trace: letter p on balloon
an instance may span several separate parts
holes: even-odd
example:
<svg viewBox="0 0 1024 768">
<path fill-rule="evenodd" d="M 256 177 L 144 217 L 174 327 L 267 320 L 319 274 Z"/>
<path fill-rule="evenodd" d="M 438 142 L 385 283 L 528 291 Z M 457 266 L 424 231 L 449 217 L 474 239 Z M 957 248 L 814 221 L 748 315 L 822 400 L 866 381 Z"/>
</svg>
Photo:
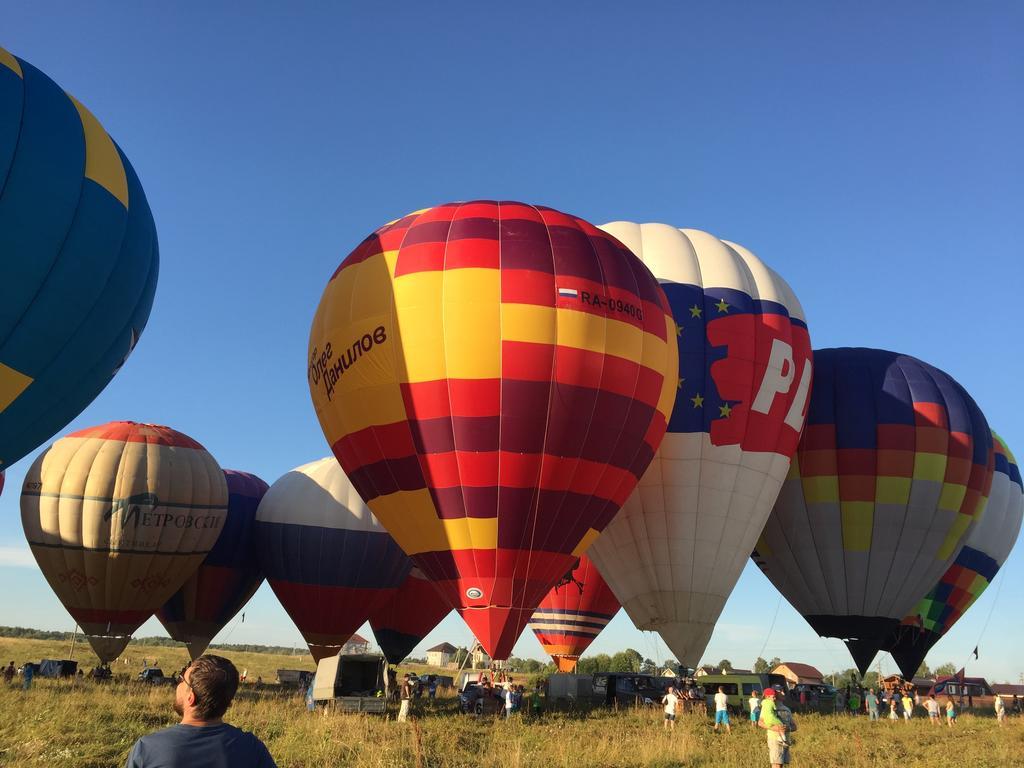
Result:
<svg viewBox="0 0 1024 768">
<path fill-rule="evenodd" d="M 776 337 L 772 342 L 768 364 L 751 409 L 762 414 L 768 414 L 777 396 L 786 395 L 790 392 L 795 376 L 795 368 L 792 345 Z M 806 359 L 799 375 L 796 392 L 783 422 L 799 432 L 803 422 L 803 414 L 809 392 L 811 367 Z"/>
</svg>

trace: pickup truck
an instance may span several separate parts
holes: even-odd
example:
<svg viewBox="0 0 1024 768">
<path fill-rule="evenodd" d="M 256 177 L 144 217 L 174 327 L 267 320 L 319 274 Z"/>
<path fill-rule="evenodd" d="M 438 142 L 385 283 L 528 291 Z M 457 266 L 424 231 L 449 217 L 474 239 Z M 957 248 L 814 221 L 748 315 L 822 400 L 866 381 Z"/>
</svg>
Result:
<svg viewBox="0 0 1024 768">
<path fill-rule="evenodd" d="M 385 713 L 387 705 L 384 689 L 385 660 L 383 656 L 368 654 L 341 654 L 319 660 L 313 684 L 312 698 L 315 703 L 322 706 L 332 706 L 343 711 L 378 713 Z"/>
</svg>

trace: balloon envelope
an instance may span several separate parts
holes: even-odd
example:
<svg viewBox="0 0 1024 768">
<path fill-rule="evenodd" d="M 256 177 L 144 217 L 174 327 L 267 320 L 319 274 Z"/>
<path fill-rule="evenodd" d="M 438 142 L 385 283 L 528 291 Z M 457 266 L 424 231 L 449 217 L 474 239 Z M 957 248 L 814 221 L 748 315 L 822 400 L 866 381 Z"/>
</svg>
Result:
<svg viewBox="0 0 1024 768">
<path fill-rule="evenodd" d="M 908 616 L 904 618 L 889 649 L 906 679 L 913 677 L 930 649 L 968 610 L 992 581 L 1016 543 L 1024 516 L 1024 491 L 1019 466 L 1005 442 L 993 432 L 995 460 L 991 490 L 984 511 L 955 560 L 939 581 Z"/>
<path fill-rule="evenodd" d="M 418 568 L 413 567 L 394 595 L 371 612 L 370 624 L 381 651 L 390 663 L 398 664 L 410 654 L 417 644 L 447 616 L 451 608 L 443 597 Z"/>
<path fill-rule="evenodd" d="M 351 635 L 367 620 L 375 605 L 388 599 L 405 579 L 411 564 L 394 540 L 372 515 L 333 456 L 295 468 L 278 479 L 264 495 L 257 512 L 256 539 L 259 562 L 272 589 L 304 637 L 316 661 L 337 653 Z"/>
<path fill-rule="evenodd" d="M 862 673 L 896 627 L 953 562 L 983 510 L 991 486 L 994 461 L 991 433 L 982 413 L 964 389 L 943 372 L 912 357 L 875 349 L 823 349 L 815 352 L 815 378 L 805 431 L 789 474 L 752 557 L 771 581 L 820 635 L 844 638 Z"/>
<path fill-rule="evenodd" d="M 264 578 L 256 557 L 255 536 L 257 506 L 269 487 L 263 480 L 252 474 L 224 469 L 228 492 L 227 513 L 222 531 L 215 544 L 198 568 L 185 583 L 157 612 L 157 616 L 172 638 L 187 645 L 191 658 L 195 659 L 204 652 L 213 638 L 242 608 L 257 590 Z"/>
<path fill-rule="evenodd" d="M 589 558 L 583 554 L 573 569 L 549 592 L 532 616 L 529 625 L 546 653 L 552 657 L 561 672 L 572 672 L 579 658 L 621 607 L 615 596 Z"/>
<path fill-rule="evenodd" d="M 360 493 L 403 548 L 460 613 L 492 658 L 506 659 L 537 604 L 618 510 L 651 460 L 665 429 L 677 372 L 675 332 L 663 292 L 643 264 L 613 238 L 580 219 L 548 209 L 516 203 L 485 201 L 444 205 L 414 213 L 376 231 L 344 260 L 326 287 L 311 329 L 308 378 L 313 402 L 328 442 Z"/>
<path fill-rule="evenodd" d="M 89 111 L 33 66 L 0 48 L 0 306 L 0 471 L 33 450 L 77 416 L 111 380 L 133 349 L 148 320 L 157 282 L 158 252 L 154 222 L 144 192 L 128 160 Z"/>
<path fill-rule="evenodd" d="M 801 305 L 786 282 L 747 249 L 698 230 L 676 228 L 666 225 L 617 222 L 602 226 L 634 251 L 661 282 L 675 318 L 680 368 L 671 420 L 657 455 L 636 490 L 588 553 L 638 628 L 657 631 L 683 665 L 696 667 L 725 603 L 743 569 L 785 477 L 803 424 L 812 372 L 810 342 Z"/>
<path fill-rule="evenodd" d="M 164 426 L 116 422 L 80 431 L 59 440 L 36 459 L 25 478 L 21 499 L 22 522 L 30 548 L 51 588 L 82 629 L 103 664 L 114 660 L 130 639 L 130 635 L 186 581 L 214 545 L 222 528 L 227 506 L 227 488 L 221 468 L 204 448 L 186 435 Z"/>
</svg>

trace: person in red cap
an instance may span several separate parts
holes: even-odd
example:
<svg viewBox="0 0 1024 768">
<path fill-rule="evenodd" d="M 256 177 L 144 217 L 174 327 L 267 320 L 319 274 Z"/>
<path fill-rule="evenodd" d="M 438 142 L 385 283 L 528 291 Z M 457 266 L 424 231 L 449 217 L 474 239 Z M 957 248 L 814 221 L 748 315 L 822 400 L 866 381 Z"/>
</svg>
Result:
<svg viewBox="0 0 1024 768">
<path fill-rule="evenodd" d="M 787 765 L 790 761 L 787 731 L 794 728 L 791 715 L 788 711 L 780 712 L 779 706 L 776 701 L 777 693 L 776 689 L 769 687 L 764 692 L 764 697 L 758 722 L 758 726 L 766 730 L 770 764 L 774 768 L 778 766 Z M 788 724 L 780 715 L 787 715 Z"/>
</svg>

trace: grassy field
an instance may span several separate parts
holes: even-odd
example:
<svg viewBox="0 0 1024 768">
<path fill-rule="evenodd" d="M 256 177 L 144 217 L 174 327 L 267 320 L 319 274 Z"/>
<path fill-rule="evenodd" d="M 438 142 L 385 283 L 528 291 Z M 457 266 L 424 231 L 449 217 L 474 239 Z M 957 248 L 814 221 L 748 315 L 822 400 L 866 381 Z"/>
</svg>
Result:
<svg viewBox="0 0 1024 768">
<path fill-rule="evenodd" d="M 459 716 L 454 698 L 416 704 L 414 722 L 405 725 L 377 717 L 306 711 L 300 696 L 274 685 L 245 685 L 228 714 L 229 721 L 261 736 L 281 768 L 307 768 L 332 766 L 438 768 L 520 768 L 582 768 L 612 766 L 739 768 L 768 765 L 764 736 L 742 722 L 729 735 L 713 733 L 706 717 L 683 716 L 672 734 L 662 733 L 660 711 L 547 713 L 539 721 L 517 718 L 507 722 Z M 0 685 L 0 765 L 90 768 L 122 765 L 133 742 L 141 735 L 173 723 L 172 689 L 122 681 L 104 684 L 39 680 L 30 691 Z M 982 768 L 1024 765 L 1024 720 L 1016 718 L 1000 729 L 992 717 L 963 715 L 955 730 L 932 726 L 925 720 L 871 723 L 860 717 L 807 716 L 800 718 L 792 753 L 794 764 L 827 768 L 938 766 L 949 764 Z M 302 668 L 296 658 L 238 654 L 235 663 L 269 679 L 284 659 L 290 668 Z M 45 641 L 2 640 L 0 655 L 4 660 L 64 655 L 38 653 Z M 173 649 L 158 648 L 159 655 L 172 658 Z"/>
</svg>

